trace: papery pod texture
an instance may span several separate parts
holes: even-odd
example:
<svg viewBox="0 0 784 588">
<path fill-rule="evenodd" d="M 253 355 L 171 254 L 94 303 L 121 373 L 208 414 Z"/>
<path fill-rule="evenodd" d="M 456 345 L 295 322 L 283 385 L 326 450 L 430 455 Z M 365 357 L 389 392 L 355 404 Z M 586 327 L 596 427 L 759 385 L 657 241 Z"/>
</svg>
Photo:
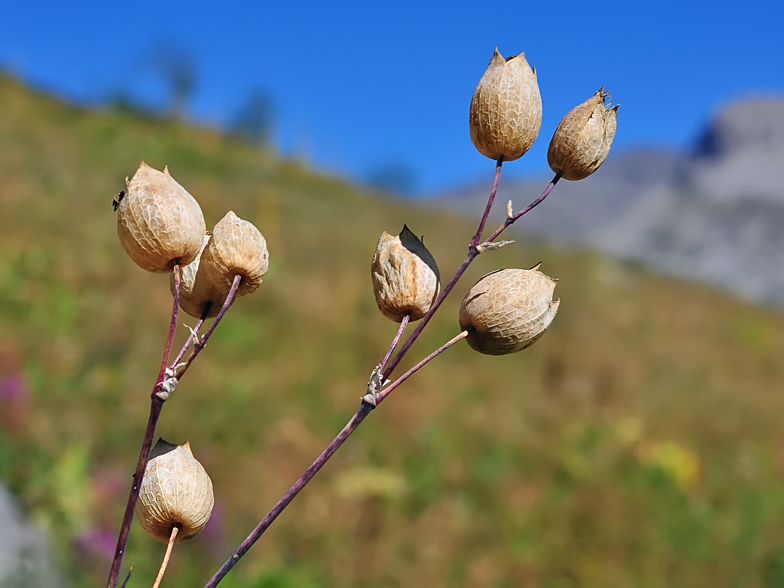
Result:
<svg viewBox="0 0 784 588">
<path fill-rule="evenodd" d="M 170 272 L 175 264 L 186 265 L 193 261 L 200 251 L 206 228 L 201 209 L 195 199 L 169 175 L 168 167 L 162 173 L 142 163 L 130 182 L 126 178 L 126 196 L 119 201 L 117 212 L 117 228 L 119 239 L 132 260 L 145 270 L 158 273 Z"/>
<path fill-rule="evenodd" d="M 228 294 L 236 274 L 242 277 L 236 296 L 238 297 L 255 291 L 262 282 L 262 278 L 268 268 L 268 252 L 265 239 L 256 227 L 251 223 L 241 219 L 230 210 L 215 226 L 210 239 L 202 254 L 200 264 L 220 294 Z"/>
<path fill-rule="evenodd" d="M 202 466 L 193 456 L 189 443 L 178 447 L 159 439 L 152 451 L 141 485 L 139 497 L 136 508 L 136 514 L 142 526 L 149 535 L 160 542 L 168 543 L 174 525 L 180 526 L 175 542 L 179 543 L 191 538 L 201 531 L 209 519 L 214 503 L 213 488 L 211 480 Z"/>
<path fill-rule="evenodd" d="M 583 179 L 598 169 L 608 156 L 616 132 L 618 104 L 608 109 L 605 105 L 605 99 L 609 94 L 602 88 L 592 97 L 569 112 L 560 123 L 555 132 L 548 150 L 548 163 L 554 172 L 561 173 L 563 178 L 574 181 Z"/>
<path fill-rule="evenodd" d="M 194 261 L 181 268 L 180 308 L 190 316 L 200 319 L 209 304 L 209 309 L 204 318 L 212 318 L 217 316 L 227 297 L 227 293 L 220 293 L 200 266 L 201 255 L 213 232 L 208 231 L 203 238 L 203 247 Z M 170 278 L 170 288 L 173 295 L 175 288 L 174 272 Z"/>
<path fill-rule="evenodd" d="M 375 297 L 378 307 L 385 316 L 396 322 L 401 322 L 406 314 L 410 315 L 410 320 L 414 321 L 422 318 L 430 308 L 440 292 L 440 275 L 435 260 L 419 238 L 405 226 L 398 236 L 392 236 L 385 232 L 381 236 L 372 260 L 371 271 Z"/>
<path fill-rule="evenodd" d="M 534 269 L 502 269 L 486 275 L 473 286 L 462 301 L 459 317 L 461 330 L 468 330 L 467 341 L 474 350 L 490 355 L 503 355 L 523 350 L 538 340 L 554 319 L 560 302 L 551 299 L 557 281 L 540 272 L 537 265 Z"/>
<path fill-rule="evenodd" d="M 519 55 L 504 59 L 496 49 L 488 67 L 476 89 L 471 102 L 469 119 L 471 138 L 477 149 L 484 155 L 496 161 L 502 155 L 505 161 L 517 160 L 528 151 L 535 141 L 541 128 L 542 116 L 542 104 L 535 70 L 530 67 L 523 53 Z"/>
</svg>

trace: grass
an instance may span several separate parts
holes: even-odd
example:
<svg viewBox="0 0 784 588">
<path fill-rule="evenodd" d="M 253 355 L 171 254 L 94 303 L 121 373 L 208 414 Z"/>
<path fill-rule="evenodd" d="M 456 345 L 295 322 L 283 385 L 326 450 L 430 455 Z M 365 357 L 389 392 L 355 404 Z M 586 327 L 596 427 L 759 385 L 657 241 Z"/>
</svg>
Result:
<svg viewBox="0 0 784 588">
<path fill-rule="evenodd" d="M 480 257 L 403 364 L 407 366 L 456 333 L 459 298 L 481 275 L 499 267 L 530 267 L 542 260 L 542 271 L 559 279 L 560 311 L 547 335 L 529 350 L 508 357 L 485 357 L 461 343 L 418 374 L 375 412 L 225 581 L 226 588 L 483 587 L 784 587 L 784 399 L 782 395 L 784 318 L 691 284 L 670 281 L 593 254 L 522 242 Z M 142 160 L 159 169 L 168 164 L 173 176 L 199 200 L 210 227 L 230 209 L 256 224 L 268 240 L 271 264 L 260 291 L 237 302 L 213 339 L 165 407 L 158 433 L 171 442 L 189 442 L 215 484 L 216 512 L 202 536 L 176 547 L 165 585 L 201 586 L 349 418 L 396 328 L 375 309 L 368 268 L 379 234 L 408 225 L 427 242 L 445 277 L 459 265 L 475 226 L 452 215 L 373 196 L 359 187 L 209 130 L 139 116 L 128 109 L 80 110 L 0 77 L 0 421 L 0 478 L 22 498 L 33 519 L 50 530 L 58 557 L 75 587 L 100 585 L 104 580 L 144 427 L 172 304 L 167 276 L 146 274 L 128 259 L 116 238 L 111 199 Z M 164 549 L 134 525 L 126 561 L 135 567 L 131 585 L 151 584 Z M 519 195 L 518 207 L 538 195 Z M 488 161 L 488 190 L 494 165 Z"/>
</svg>

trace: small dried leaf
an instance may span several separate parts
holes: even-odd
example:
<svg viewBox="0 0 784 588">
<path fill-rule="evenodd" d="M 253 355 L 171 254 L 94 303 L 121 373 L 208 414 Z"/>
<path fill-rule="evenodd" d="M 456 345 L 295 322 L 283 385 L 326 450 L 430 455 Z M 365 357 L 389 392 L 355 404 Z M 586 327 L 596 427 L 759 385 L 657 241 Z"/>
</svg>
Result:
<svg viewBox="0 0 784 588">
<path fill-rule="evenodd" d="M 201 209 L 195 199 L 171 177 L 167 170 L 159 172 L 143 162 L 130 182 L 126 179 L 126 196 L 114 200 L 117 211 L 117 228 L 119 239 L 132 260 L 145 270 L 158 273 L 170 272 L 175 264 L 186 265 L 194 260 L 199 253 L 206 228 Z"/>
<path fill-rule="evenodd" d="M 404 225 L 403 229 L 397 237 L 384 232 L 379 241 L 372 261 L 371 270 L 375 297 L 378 307 L 385 316 L 396 322 L 401 322 L 407 313 L 412 321 L 419 320 L 427 313 L 440 291 L 440 277 L 436 262 L 421 240 Z"/>
<path fill-rule="evenodd" d="M 487 274 L 474 285 L 462 301 L 459 318 L 461 330 L 468 330 L 468 343 L 474 350 L 491 355 L 503 355 L 523 350 L 538 340 L 551 323 L 557 311 L 560 301 L 552 301 L 552 295 L 557 281 L 538 271 L 537 265 L 534 269 L 504 269 Z"/>
<path fill-rule="evenodd" d="M 502 155 L 505 161 L 511 161 L 519 158 L 527 152 L 535 141 L 541 128 L 542 116 L 542 104 L 535 70 L 530 67 L 523 53 L 504 59 L 496 49 L 488 68 L 478 84 L 471 102 L 469 122 L 472 141 L 482 154 L 496 161 Z"/>
<path fill-rule="evenodd" d="M 583 179 L 598 169 L 607 158 L 616 132 L 618 104 L 608 109 L 605 105 L 605 99 L 609 95 L 602 87 L 595 95 L 573 109 L 562 119 L 553 136 L 548 151 L 548 162 L 552 170 L 568 180 L 575 181 Z"/>
<path fill-rule="evenodd" d="M 237 298 L 255 291 L 261 283 L 269 263 L 266 242 L 259 230 L 251 223 L 241 219 L 230 210 L 215 226 L 212 232 L 212 236 L 204 250 L 200 263 L 203 269 L 220 294 L 226 295 L 230 290 L 235 276 L 239 274 L 242 278 L 236 294 Z"/>
<path fill-rule="evenodd" d="M 141 525 L 152 538 L 164 543 L 168 543 L 173 526 L 178 526 L 179 530 L 175 542 L 179 543 L 191 538 L 201 531 L 209 519 L 214 503 L 213 488 L 211 480 L 202 466 L 193 456 L 189 443 L 181 446 L 176 446 L 159 439 L 152 451 L 141 485 L 139 497 L 136 508 L 136 513 Z"/>
</svg>

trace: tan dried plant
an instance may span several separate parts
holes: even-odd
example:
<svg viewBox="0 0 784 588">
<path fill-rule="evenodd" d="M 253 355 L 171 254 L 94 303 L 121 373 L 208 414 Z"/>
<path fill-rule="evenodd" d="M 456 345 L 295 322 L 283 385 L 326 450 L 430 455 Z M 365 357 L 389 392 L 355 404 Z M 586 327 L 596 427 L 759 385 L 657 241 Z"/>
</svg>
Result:
<svg viewBox="0 0 784 588">
<path fill-rule="evenodd" d="M 233 211 L 229 211 L 214 227 L 210 238 L 201 256 L 200 266 L 220 294 L 227 295 L 231 287 L 235 276 L 241 276 L 241 280 L 236 297 L 251 293 L 258 288 L 269 266 L 269 256 L 265 238 L 253 224 L 238 217 Z"/>
<path fill-rule="evenodd" d="M 420 239 L 405 225 L 398 236 L 393 236 L 385 232 L 381 235 L 371 263 L 371 272 L 376 303 L 383 315 L 399 324 L 407 314 L 412 322 L 421 319 L 428 311 L 440 292 L 440 276 L 436 261 Z"/>
<path fill-rule="evenodd" d="M 570 111 L 561 121 L 555 132 L 548 149 L 548 164 L 554 172 L 561 174 L 563 178 L 573 181 L 584 179 L 597 170 L 607 158 L 616 133 L 618 104 L 608 108 L 604 103 L 609 95 L 603 87 L 590 98 Z"/>
<path fill-rule="evenodd" d="M 192 262 L 200 251 L 206 228 L 201 209 L 195 199 L 170 176 L 167 166 L 162 173 L 152 168 L 142 161 L 131 181 L 126 178 L 126 195 L 115 199 L 117 214 L 117 231 L 121 243 L 132 260 L 145 270 L 157 273 L 171 272 L 175 264 L 186 265 Z"/>
<path fill-rule="evenodd" d="M 462 302 L 459 315 L 460 329 L 468 331 L 467 341 L 472 348 L 482 353 L 492 355 L 503 355 L 523 350 L 537 341 L 551 324 L 559 307 L 560 300 L 552 301 L 552 295 L 557 281 L 539 271 L 537 266 L 531 269 L 502 269 L 485 275 L 469 291 Z"/>
<path fill-rule="evenodd" d="M 520 158 L 528 151 L 535 141 L 541 128 L 542 116 L 542 104 L 535 70 L 527 62 L 524 53 L 504 59 L 496 49 L 485 73 L 481 79 L 475 91 L 471 102 L 469 120 L 471 139 L 480 153 L 496 161 L 502 156 L 505 162 Z"/>
</svg>

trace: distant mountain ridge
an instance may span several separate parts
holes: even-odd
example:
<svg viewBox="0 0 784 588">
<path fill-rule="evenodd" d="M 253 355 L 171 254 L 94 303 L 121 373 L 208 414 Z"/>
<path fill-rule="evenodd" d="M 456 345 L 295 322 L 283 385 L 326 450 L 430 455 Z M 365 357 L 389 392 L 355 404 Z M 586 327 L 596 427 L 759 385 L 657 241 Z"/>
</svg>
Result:
<svg viewBox="0 0 784 588">
<path fill-rule="evenodd" d="M 574 246 L 593 247 L 618 258 L 643 262 L 657 271 L 711 285 L 753 301 L 784 309 L 784 182 L 780 179 L 784 163 L 784 98 L 760 98 L 738 101 L 721 110 L 695 142 L 693 153 L 683 154 L 649 149 L 614 155 L 591 177 L 580 182 L 563 181 L 537 214 L 519 228 L 529 236 Z M 435 197 L 432 203 L 469 208 L 474 213 L 487 196 L 487 185 Z M 499 200 L 512 199 L 518 208 L 536 196 L 544 182 L 502 182 Z"/>
</svg>

